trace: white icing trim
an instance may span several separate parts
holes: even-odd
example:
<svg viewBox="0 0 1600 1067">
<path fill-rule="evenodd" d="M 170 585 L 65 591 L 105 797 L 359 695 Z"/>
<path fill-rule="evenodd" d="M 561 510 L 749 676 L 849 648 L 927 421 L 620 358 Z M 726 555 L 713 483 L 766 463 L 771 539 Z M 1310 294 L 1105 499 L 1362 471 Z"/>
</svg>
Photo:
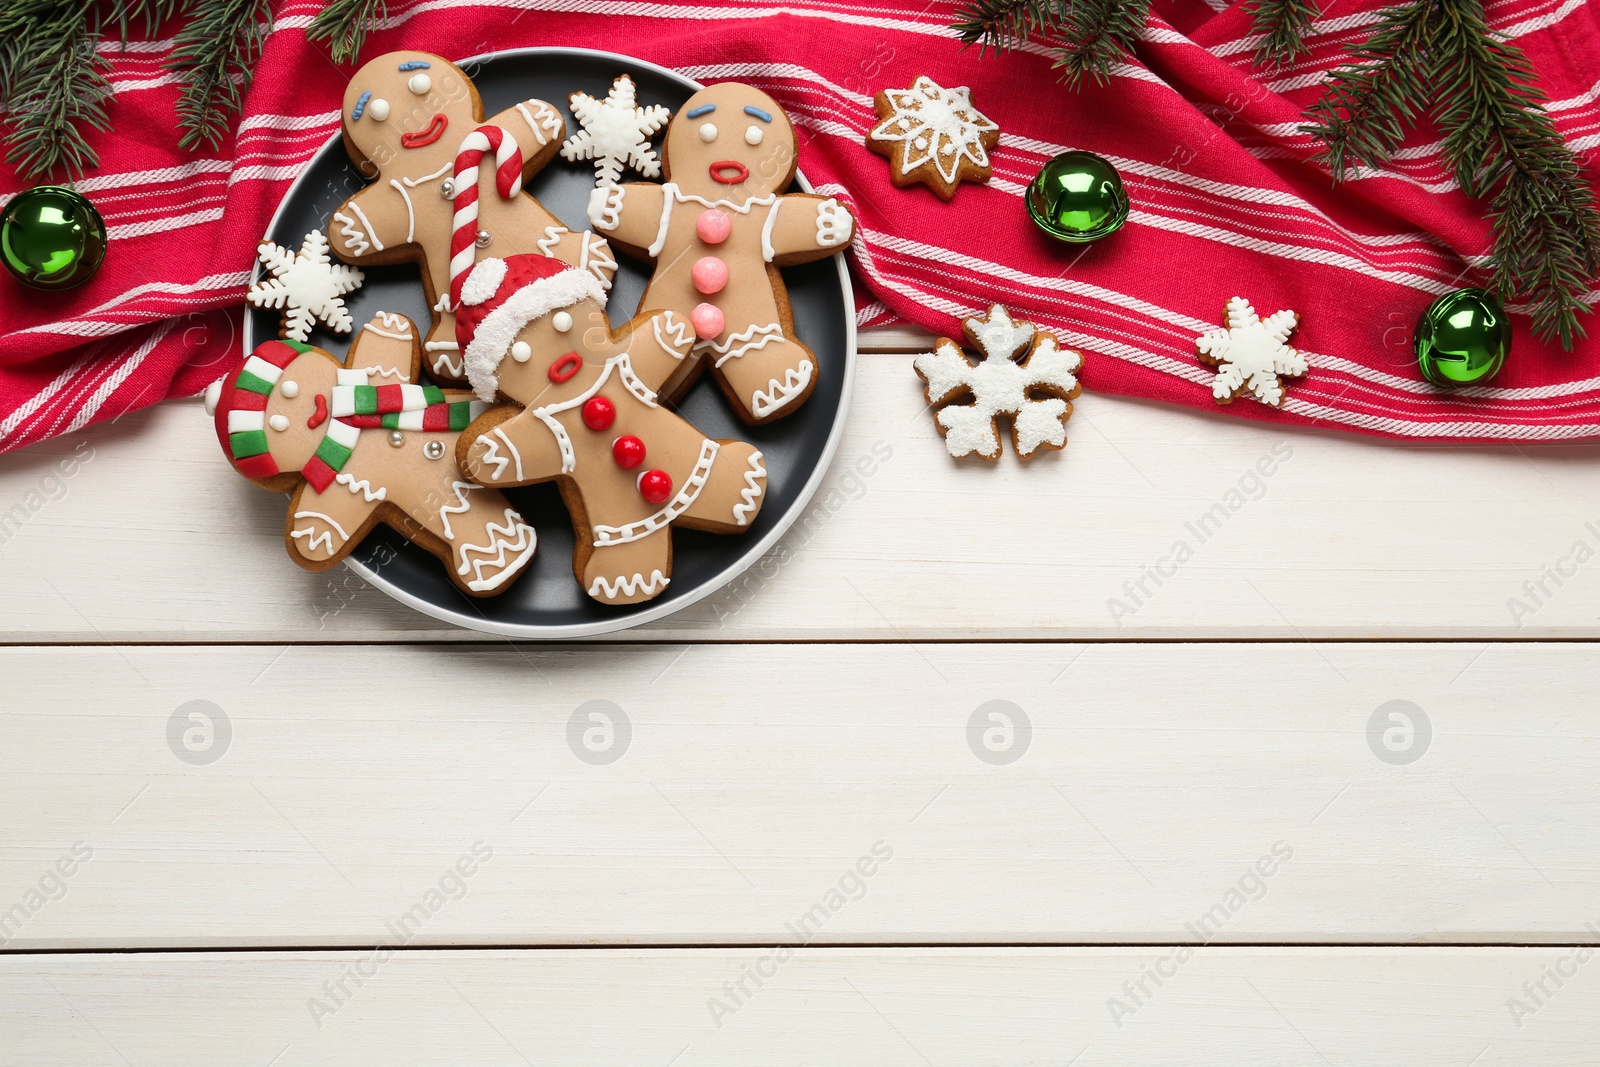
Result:
<svg viewBox="0 0 1600 1067">
<path fill-rule="evenodd" d="M 670 580 L 659 569 L 655 569 L 647 580 L 641 573 L 619 578 L 613 583 L 602 576 L 596 576 L 588 589 L 588 595 L 595 599 L 614 600 L 618 595 L 634 596 L 641 593 L 654 595 L 663 590 L 670 584 Z"/>
<path fill-rule="evenodd" d="M 853 238 L 854 221 L 851 215 L 835 198 L 829 197 L 819 205 L 816 223 L 816 240 L 819 247 L 828 248 L 847 243 Z"/>
<path fill-rule="evenodd" d="M 555 416 L 581 405 L 598 393 L 615 369 L 626 387 L 633 395 L 653 409 L 656 405 L 655 394 L 649 390 L 633 371 L 628 353 L 624 351 L 608 360 L 594 383 L 580 395 L 561 402 L 534 409 L 528 409 L 531 414 L 541 420 L 556 439 L 562 459 L 562 474 L 571 473 L 575 468 L 575 454 L 569 433 L 564 426 Z"/>
<path fill-rule="evenodd" d="M 748 458 L 749 469 L 744 474 L 745 488 L 740 491 L 742 503 L 735 503 L 732 510 L 736 525 L 743 527 L 748 524 L 750 513 L 759 507 L 758 502 L 764 493 L 764 487 L 757 485 L 757 480 L 766 480 L 767 472 L 762 462 L 763 455 L 759 450 L 752 453 Z"/>
<path fill-rule="evenodd" d="M 606 302 L 606 292 L 591 275 L 569 268 L 555 275 L 537 280 L 518 289 L 491 311 L 477 327 L 464 353 L 464 360 L 467 377 L 481 400 L 493 402 L 498 389 L 498 368 L 521 329 L 529 323 L 555 309 L 572 305 L 584 299 L 593 299 L 603 308 Z"/>
<path fill-rule="evenodd" d="M 408 333 L 402 334 L 389 331 L 381 328 L 370 322 L 364 325 L 364 332 L 370 332 L 382 336 L 401 341 L 409 341 L 414 339 L 412 334 Z"/>
<path fill-rule="evenodd" d="M 406 186 L 413 188 L 421 184 L 439 178 L 453 170 L 453 161 L 447 163 L 433 173 L 416 178 L 403 177 L 402 180 Z"/>
<path fill-rule="evenodd" d="M 335 479 L 336 484 L 345 485 L 352 493 L 362 495 L 366 502 L 384 501 L 387 495 L 386 487 L 381 487 L 374 491 L 371 487 L 370 479 L 357 480 L 350 472 L 340 472 Z"/>
<path fill-rule="evenodd" d="M 720 447 L 716 441 L 704 438 L 698 460 L 679 493 L 659 510 L 646 518 L 620 526 L 597 525 L 592 528 L 595 538 L 594 547 L 609 547 L 633 542 L 665 527 L 690 507 L 703 490 Z"/>
<path fill-rule="evenodd" d="M 314 528 L 292 530 L 291 539 L 309 538 L 306 547 L 306 551 L 313 552 L 323 548 L 334 552 L 332 531 L 324 530 L 319 534 Z M 294 519 L 309 518 L 321 519 L 337 533 L 343 541 L 349 541 L 349 534 L 331 517 L 323 513 L 311 511 L 301 511 L 294 514 Z"/>
<path fill-rule="evenodd" d="M 500 457 L 495 442 L 484 437 L 479 438 L 487 444 L 483 462 L 493 463 L 497 466 L 492 477 L 496 480 L 500 480 L 507 462 L 515 461 L 515 476 L 519 482 L 523 477 L 523 467 L 520 453 L 500 427 L 496 426 L 492 431 L 493 435 L 505 444 L 510 455 L 510 460 Z"/>
<path fill-rule="evenodd" d="M 440 294 L 432 307 L 433 311 L 444 313 L 452 313 L 453 309 L 450 302 L 450 296 L 448 288 Z"/>
<path fill-rule="evenodd" d="M 384 246 L 378 236 L 375 228 L 357 203 L 353 199 L 348 205 L 359 217 L 362 223 L 366 228 L 373 246 L 379 251 L 384 250 Z"/>
<path fill-rule="evenodd" d="M 406 205 L 408 214 L 408 226 L 406 240 L 408 244 L 414 242 L 414 230 L 415 222 L 414 209 L 409 194 L 403 186 L 396 179 L 390 179 L 389 184 L 400 194 Z"/>
<path fill-rule="evenodd" d="M 689 323 L 679 319 L 671 310 L 660 313 L 652 318 L 652 327 L 657 344 L 663 349 L 673 354 L 675 358 L 682 360 L 688 352 L 692 350 L 695 336 Z"/>
<path fill-rule="evenodd" d="M 434 352 L 431 369 L 437 374 L 446 375 L 455 378 L 461 378 L 464 374 L 464 368 L 460 359 L 453 354 L 455 349 L 446 350 L 438 350 Z"/>
<path fill-rule="evenodd" d="M 587 210 L 588 217 L 595 228 L 609 231 L 617 228 L 620 223 L 620 214 L 623 204 L 625 190 L 619 186 L 601 186 L 591 190 Z"/>
<path fill-rule="evenodd" d="M 508 272 L 508 265 L 503 258 L 491 257 L 480 260 L 463 281 L 460 299 L 463 306 L 478 306 L 492 297 L 502 284 Z"/>
<path fill-rule="evenodd" d="M 771 263 L 775 257 L 775 252 L 771 239 L 780 208 L 783 204 L 783 200 L 778 200 L 774 204 L 765 221 L 762 231 L 761 244 L 764 261 Z"/>
<path fill-rule="evenodd" d="M 607 291 L 612 287 L 612 279 L 618 265 L 614 257 L 610 254 L 609 247 L 605 240 L 592 232 L 583 232 L 582 237 L 583 248 L 580 259 L 580 267 L 587 270 L 596 277 Z"/>
<path fill-rule="evenodd" d="M 741 206 L 730 200 L 708 200 L 697 195 L 687 194 L 675 183 L 668 183 L 662 186 L 663 191 L 680 203 L 697 203 L 708 208 L 725 208 L 740 214 L 749 214 L 754 208 L 778 203 L 779 195 L 774 193 L 758 198 L 749 198 Z"/>
<path fill-rule="evenodd" d="M 439 512 L 439 516 L 444 528 L 443 532 L 446 539 L 454 541 L 454 536 L 448 515 L 453 514 L 462 514 L 467 512 L 470 507 L 466 494 L 471 491 L 483 489 L 483 487 L 465 481 L 453 480 L 450 486 L 456 495 L 457 503 L 442 506 Z"/>
<path fill-rule="evenodd" d="M 426 341 L 424 345 L 425 350 L 429 352 L 459 352 L 459 346 L 457 342 L 451 341 Z"/>
<path fill-rule="evenodd" d="M 662 207 L 658 231 L 652 243 L 646 250 L 648 256 L 653 258 L 659 255 L 666 241 L 675 197 L 665 194 L 662 198 Z M 668 189 L 676 187 L 668 185 Z"/>
<path fill-rule="evenodd" d="M 811 379 L 815 366 L 808 360 L 802 360 L 799 366 L 787 369 L 783 382 L 773 379 L 769 380 L 767 391 L 757 390 L 752 394 L 751 411 L 758 417 L 765 417 L 780 409 L 805 390 Z"/>
<path fill-rule="evenodd" d="M 713 366 L 719 368 L 729 360 L 741 357 L 751 350 L 758 350 L 773 342 L 786 340 L 782 332 L 781 324 L 774 323 L 762 326 L 752 325 L 743 330 L 733 334 L 720 344 L 709 340 L 697 341 L 696 350 L 716 352 L 718 356 Z"/>
<path fill-rule="evenodd" d="M 562 236 L 570 232 L 567 228 L 558 224 L 552 224 L 545 228 L 544 237 L 537 242 L 536 246 L 542 255 L 555 257 L 555 247 L 559 242 Z"/>
<path fill-rule="evenodd" d="M 461 561 L 457 574 L 464 577 L 470 567 L 477 577 L 468 583 L 468 588 L 478 592 L 497 588 L 520 571 L 522 566 L 533 554 L 537 545 L 536 531 L 524 522 L 514 510 L 506 508 L 503 513 L 506 525 L 500 526 L 491 521 L 485 525 L 490 539 L 486 546 L 462 545 L 459 551 Z M 495 553 L 494 558 L 468 562 L 466 556 L 470 551 L 485 554 Z M 483 575 L 486 567 L 494 567 L 494 572 L 486 579 Z M 515 559 L 508 561 L 506 555 L 508 551 L 518 553 Z M 504 539 L 514 534 L 517 539 L 513 542 Z"/>
<path fill-rule="evenodd" d="M 334 212 L 333 221 L 340 224 L 340 234 L 344 238 L 351 255 L 358 256 L 365 255 L 371 247 L 366 234 L 357 228 L 355 221 L 341 212 Z"/>
</svg>

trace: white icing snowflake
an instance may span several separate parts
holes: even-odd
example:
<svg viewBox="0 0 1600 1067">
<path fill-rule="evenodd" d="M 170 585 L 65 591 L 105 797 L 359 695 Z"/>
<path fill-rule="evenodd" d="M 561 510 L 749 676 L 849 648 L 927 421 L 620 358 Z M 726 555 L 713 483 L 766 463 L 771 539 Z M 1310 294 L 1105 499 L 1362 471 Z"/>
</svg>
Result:
<svg viewBox="0 0 1600 1067">
<path fill-rule="evenodd" d="M 286 310 L 284 337 L 306 343 L 314 322 L 319 319 L 336 332 L 349 332 L 353 327 L 353 321 L 341 297 L 359 287 L 365 277 L 359 269 L 330 261 L 326 235 L 319 230 L 307 234 L 297 253 L 264 239 L 259 246 L 259 260 L 270 270 L 272 277 L 260 280 L 250 287 L 246 298 L 255 306 Z"/>
<path fill-rule="evenodd" d="M 597 187 L 615 186 L 627 165 L 646 177 L 658 177 L 661 172 L 659 161 L 648 140 L 669 121 L 672 112 L 662 105 L 637 106 L 635 83 L 625 73 L 616 79 L 607 97 L 602 101 L 581 92 L 570 95 L 570 108 L 582 128 L 563 143 L 560 153 L 567 161 L 594 160 Z"/>
<path fill-rule="evenodd" d="M 943 88 L 926 76 L 919 76 L 909 89 L 882 91 L 894 110 L 869 133 L 873 140 L 883 142 L 905 142 L 901 173 L 906 174 L 931 161 L 946 183 L 955 184 L 961 161 L 966 160 L 979 169 L 990 166 L 984 136 L 999 130 L 998 125 L 973 108 L 968 87 Z"/>
<path fill-rule="evenodd" d="M 1280 310 L 1262 321 L 1249 301 L 1242 297 L 1233 297 L 1227 303 L 1227 330 L 1215 330 L 1197 339 L 1197 351 L 1203 362 L 1219 367 L 1213 386 L 1213 397 L 1220 403 L 1229 403 L 1246 388 L 1261 402 L 1275 406 L 1282 405 L 1283 391 L 1279 376 L 1298 377 L 1308 372 L 1305 356 L 1286 344 L 1300 317 L 1291 310 Z"/>
<path fill-rule="evenodd" d="M 1001 451 L 996 417 L 1007 414 L 1012 420 L 1014 447 L 1021 458 L 1030 458 L 1041 446 L 1059 450 L 1066 442 L 1065 425 L 1072 411 L 1068 402 L 1080 391 L 1075 374 L 1082 362 L 1079 353 L 1059 348 L 1054 338 L 1026 323 L 1014 324 L 1004 306 L 993 305 L 987 316 L 964 319 L 966 330 L 983 353 L 983 361 L 973 366 L 954 341 L 941 338 L 934 352 L 917 356 L 913 368 L 927 382 L 927 403 L 938 406 L 965 394 L 972 403 L 943 406 L 936 416 L 950 454 L 958 458 L 974 453 L 992 459 Z"/>
</svg>

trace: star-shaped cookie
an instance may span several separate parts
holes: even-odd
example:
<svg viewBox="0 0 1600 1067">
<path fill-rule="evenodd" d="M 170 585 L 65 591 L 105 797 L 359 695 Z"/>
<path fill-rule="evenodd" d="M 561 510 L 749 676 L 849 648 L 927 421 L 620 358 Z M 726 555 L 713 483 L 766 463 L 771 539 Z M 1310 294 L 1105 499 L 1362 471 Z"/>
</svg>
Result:
<svg viewBox="0 0 1600 1067">
<path fill-rule="evenodd" d="M 926 76 L 919 76 L 907 90 L 880 90 L 875 96 L 875 108 L 881 121 L 867 135 L 867 148 L 890 159 L 890 176 L 897 188 L 920 182 L 927 185 L 942 199 L 950 200 L 961 181 L 987 182 L 993 173 L 988 153 L 999 143 L 1000 127 L 973 107 L 968 87 L 943 88 Z"/>
</svg>

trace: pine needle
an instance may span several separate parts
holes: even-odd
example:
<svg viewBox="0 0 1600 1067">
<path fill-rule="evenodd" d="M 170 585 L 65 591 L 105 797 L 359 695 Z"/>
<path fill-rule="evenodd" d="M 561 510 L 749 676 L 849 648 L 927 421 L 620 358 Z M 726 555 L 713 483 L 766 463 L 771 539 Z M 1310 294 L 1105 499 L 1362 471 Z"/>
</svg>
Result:
<svg viewBox="0 0 1600 1067">
<path fill-rule="evenodd" d="M 1080 89 L 1086 74 L 1099 84 L 1108 83 L 1112 66 L 1125 58 L 1144 29 L 1148 15 L 1148 0 L 1074 0 L 1066 15 L 1062 47 L 1057 53 L 1055 68 L 1062 70 L 1062 79 L 1070 88 Z"/>
<path fill-rule="evenodd" d="M 1310 50 L 1304 39 L 1312 23 L 1320 13 L 1316 0 L 1256 0 L 1246 8 L 1252 15 L 1252 30 L 1262 38 L 1254 52 L 1256 66 L 1292 67 L 1295 59 Z"/>
<path fill-rule="evenodd" d="M 957 21 L 952 27 L 965 44 L 980 43 L 980 57 L 991 46 L 998 52 L 1006 51 L 1014 42 L 1025 40 L 1035 33 L 1048 34 L 1060 26 L 1067 0 L 971 0 L 957 12 Z"/>
<path fill-rule="evenodd" d="M 329 0 L 309 24 L 305 34 L 308 40 L 329 42 L 331 59 L 338 65 L 352 61 L 360 52 L 367 32 L 386 16 L 386 0 Z"/>
<path fill-rule="evenodd" d="M 271 22 L 270 0 L 189 0 L 186 9 L 191 18 L 176 35 L 176 47 L 165 67 L 179 74 L 184 83 L 177 109 L 181 133 L 179 147 L 190 150 L 200 145 L 220 146 L 230 132 L 230 117 L 241 110 L 244 96 Z"/>
<path fill-rule="evenodd" d="M 62 169 L 74 178 L 98 164 L 98 156 L 87 142 L 85 129 L 107 130 L 105 102 L 111 93 L 105 74 L 109 64 L 96 50 L 101 36 L 91 28 L 89 9 L 79 2 L 24 2 L 9 3 L 0 17 L 0 93 L 9 130 L 6 157 L 24 178 L 34 179 Z"/>
</svg>

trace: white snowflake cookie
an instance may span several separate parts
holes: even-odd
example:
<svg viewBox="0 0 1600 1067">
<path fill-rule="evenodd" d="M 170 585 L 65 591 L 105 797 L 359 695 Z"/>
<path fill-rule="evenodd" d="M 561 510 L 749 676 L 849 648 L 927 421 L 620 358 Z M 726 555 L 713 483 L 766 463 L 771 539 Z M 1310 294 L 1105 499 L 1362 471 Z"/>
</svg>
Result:
<svg viewBox="0 0 1600 1067">
<path fill-rule="evenodd" d="M 1027 323 L 1013 323 L 1007 310 L 996 303 L 985 316 L 964 319 L 964 334 L 982 354 L 981 362 L 971 363 L 954 340 L 941 337 L 933 352 L 917 356 L 913 367 L 926 384 L 926 402 L 937 410 L 936 421 L 950 454 L 958 458 L 974 454 L 993 461 L 1000 455 L 999 416 L 1011 419 L 1013 447 L 1024 460 L 1043 450 L 1059 450 L 1066 444 L 1066 424 L 1072 412 L 1071 402 L 1081 391 L 1076 375 L 1082 360 L 1078 352 L 1059 347 L 1055 339 Z"/>
<path fill-rule="evenodd" d="M 1280 407 L 1284 397 L 1281 378 L 1298 378 L 1308 371 L 1305 356 L 1285 343 L 1299 322 L 1299 314 L 1290 310 L 1279 310 L 1263 321 L 1247 299 L 1235 296 L 1228 301 L 1226 309 L 1227 328 L 1212 331 L 1196 339 L 1197 356 L 1204 362 L 1218 368 L 1213 384 L 1213 396 L 1218 403 L 1229 403 L 1247 389 L 1259 402 Z"/>
<path fill-rule="evenodd" d="M 636 86 L 629 75 L 618 76 L 604 101 L 582 92 L 569 94 L 570 109 L 582 128 L 563 143 L 559 153 L 568 161 L 594 160 L 597 186 L 603 188 L 616 187 L 626 165 L 647 178 L 658 178 L 661 173 L 660 161 L 650 144 L 650 138 L 667 124 L 671 117 L 670 109 L 660 105 L 638 107 Z"/>
<path fill-rule="evenodd" d="M 872 152 L 889 157 L 891 178 L 896 188 L 919 182 L 928 185 L 941 199 L 950 200 L 961 181 L 987 182 L 993 171 L 988 153 L 999 143 L 1000 127 L 973 107 L 968 87 L 943 88 L 926 76 L 919 76 L 907 90 L 880 90 L 873 101 L 880 121 L 869 133 L 865 143 Z"/>
<path fill-rule="evenodd" d="M 337 333 L 349 333 L 354 323 L 341 297 L 360 286 L 365 277 L 359 269 L 331 262 L 327 237 L 320 230 L 307 234 L 298 253 L 265 239 L 260 243 L 258 257 L 272 275 L 253 284 L 246 294 L 249 302 L 258 307 L 284 310 L 281 338 L 306 343 L 315 322 L 319 320 Z"/>
</svg>

